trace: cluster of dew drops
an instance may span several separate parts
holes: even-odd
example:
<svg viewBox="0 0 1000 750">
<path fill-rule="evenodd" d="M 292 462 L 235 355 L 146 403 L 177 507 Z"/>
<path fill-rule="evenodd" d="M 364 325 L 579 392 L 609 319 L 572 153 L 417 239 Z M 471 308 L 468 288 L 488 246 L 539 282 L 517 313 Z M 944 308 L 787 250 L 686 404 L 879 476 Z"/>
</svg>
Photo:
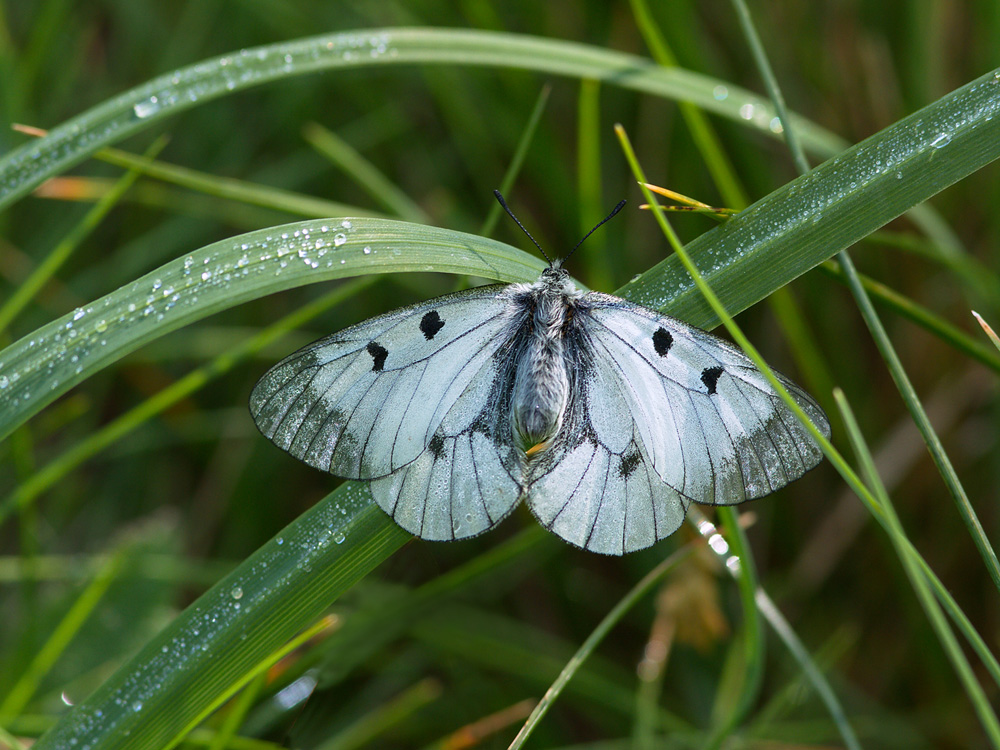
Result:
<svg viewBox="0 0 1000 750">
<path fill-rule="evenodd" d="M 146 277 L 135 282 L 125 296 L 116 293 L 76 310 L 38 332 L 20 346 L 20 365 L 5 372 L 4 364 L 0 360 L 0 403 L 15 407 L 31 398 L 33 390 L 26 385 L 29 375 L 35 388 L 58 389 L 62 378 L 79 376 L 83 373 L 87 359 L 108 345 L 106 334 L 110 327 L 141 326 L 145 329 L 161 324 L 177 305 L 195 307 L 204 294 L 224 295 L 237 277 L 266 274 L 281 275 L 291 262 L 301 263 L 309 270 L 347 264 L 343 253 L 330 253 L 347 243 L 353 224 L 346 218 L 335 225 L 307 226 L 265 238 L 252 244 L 239 243 L 235 261 L 221 261 L 211 255 L 188 255 L 178 266 L 168 267 L 152 278 Z M 363 256 L 377 252 L 368 245 L 360 249 Z"/>
</svg>

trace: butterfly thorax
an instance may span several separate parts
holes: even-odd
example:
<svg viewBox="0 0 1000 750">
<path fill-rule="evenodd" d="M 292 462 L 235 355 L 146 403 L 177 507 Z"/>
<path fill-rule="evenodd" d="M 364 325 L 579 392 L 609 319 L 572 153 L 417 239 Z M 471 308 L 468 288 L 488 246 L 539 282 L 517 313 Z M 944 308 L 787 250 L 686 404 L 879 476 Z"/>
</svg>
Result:
<svg viewBox="0 0 1000 750">
<path fill-rule="evenodd" d="M 519 448 L 529 456 L 544 448 L 560 427 L 570 391 L 570 380 L 566 365 L 566 327 L 572 317 L 572 312 L 583 294 L 572 282 L 567 272 L 555 264 L 546 270 L 534 284 L 522 286 L 516 294 L 528 308 L 530 317 L 525 324 L 527 328 L 524 348 L 519 353 L 512 400 L 512 427 Z"/>
</svg>

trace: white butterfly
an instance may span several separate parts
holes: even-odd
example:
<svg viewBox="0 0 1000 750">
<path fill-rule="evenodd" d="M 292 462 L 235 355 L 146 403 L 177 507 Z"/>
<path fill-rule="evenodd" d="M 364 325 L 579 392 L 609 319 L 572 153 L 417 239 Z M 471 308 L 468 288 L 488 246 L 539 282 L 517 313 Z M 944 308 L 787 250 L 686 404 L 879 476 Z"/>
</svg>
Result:
<svg viewBox="0 0 1000 750">
<path fill-rule="evenodd" d="M 478 535 L 501 522 L 523 498 L 543 525 L 570 543 L 597 552 L 617 555 L 647 547 L 678 529 L 691 502 L 728 506 L 765 495 L 798 478 L 823 458 L 818 446 L 748 358 L 734 346 L 706 332 L 614 296 L 579 290 L 557 260 L 534 283 L 484 286 L 422 302 L 368 320 L 313 343 L 280 362 L 261 378 L 251 394 L 250 409 L 260 431 L 277 445 L 312 466 L 342 477 L 368 481 L 374 501 L 407 531 L 427 540 L 454 540 Z M 780 374 L 779 378 L 820 431 L 829 434 L 827 417 L 809 395 Z"/>
</svg>

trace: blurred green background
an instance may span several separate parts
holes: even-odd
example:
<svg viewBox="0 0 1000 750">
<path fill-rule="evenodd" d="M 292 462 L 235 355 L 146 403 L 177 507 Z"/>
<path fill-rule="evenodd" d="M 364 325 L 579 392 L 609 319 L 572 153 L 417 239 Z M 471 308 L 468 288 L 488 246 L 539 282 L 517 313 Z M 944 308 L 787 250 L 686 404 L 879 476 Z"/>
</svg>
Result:
<svg viewBox="0 0 1000 750">
<path fill-rule="evenodd" d="M 205 103 L 117 146 L 137 154 L 167 135 L 159 160 L 214 177 L 270 187 L 457 230 L 479 233 L 543 89 L 552 88 L 508 201 L 545 249 L 562 255 L 623 196 L 631 205 L 574 255 L 571 271 L 586 284 L 610 293 L 670 252 L 642 201 L 611 128 L 624 124 L 650 180 L 713 205 L 726 205 L 673 101 L 531 72 L 451 66 L 391 66 L 298 76 Z M 148 421 L 66 475 L 0 529 L 0 699 L 23 674 L 110 552 L 127 546 L 136 563 L 111 586 L 48 672 L 11 731 L 34 737 L 70 702 L 78 702 L 213 582 L 330 491 L 337 480 L 298 463 L 258 435 L 245 406 L 250 388 L 270 365 L 300 345 L 371 315 L 452 290 L 456 277 L 413 274 L 384 277 Z M 637 580 L 691 534 L 686 528 L 670 540 L 621 560 L 594 556 L 544 537 L 499 576 L 398 615 L 404 625 L 347 675 L 326 679 L 308 700 L 281 704 L 272 697 L 290 682 L 275 670 L 260 686 L 240 732 L 284 747 L 425 747 L 502 711 L 477 746 L 505 748 L 525 716 L 523 700 L 538 698 L 576 647 Z M 38 0 L 0 3 L 0 153 L 28 141 L 11 123 L 48 128 L 153 77 L 224 52 L 331 31 L 411 25 L 488 29 L 569 40 L 649 56 L 634 6 L 626 2 L 399 2 Z M 987 748 L 982 728 L 883 534 L 826 462 L 799 483 L 743 508 L 760 579 L 828 677 L 866 748 Z M 750 7 L 790 108 L 851 142 L 858 142 L 996 66 L 1000 5 L 990 2 L 784 2 Z M 701 747 L 699 732 L 726 708 L 727 682 L 739 668 L 740 603 L 736 586 L 707 563 L 681 567 L 617 627 L 540 727 L 530 747 L 629 746 L 636 733 L 632 707 L 662 680 L 657 703 L 689 726 L 656 728 L 659 747 Z M 803 376 L 771 306 L 758 304 L 739 320 L 771 364 L 812 387 L 825 380 L 845 390 L 910 537 L 992 648 L 1000 634 L 996 593 L 847 290 L 827 274 L 814 271 L 789 286 L 799 322 L 829 369 Z M 304 217 L 142 176 L 9 328 L 3 345 L 195 248 L 240 233 Z M 331 288 L 321 283 L 241 305 L 144 347 L 61 398 L 0 446 L 0 493 L 6 497 L 47 463 L 228 348 Z M 935 197 L 932 203 L 980 273 L 981 288 L 955 271 L 905 217 L 852 251 L 859 269 L 981 340 L 970 306 L 997 325 L 997 170 L 989 166 Z M 991 539 L 999 533 L 996 375 L 913 323 L 886 312 L 882 318 Z M 121 168 L 90 160 L 0 215 L 0 301 L 9 297 L 120 175 Z M 732 5 L 676 1 L 649 4 L 653 21 L 681 67 L 765 94 Z M 769 633 L 763 689 L 730 747 L 837 747 L 842 740 L 782 644 Z M 344 620 L 401 588 L 419 587 L 491 551 L 536 522 L 522 509 L 490 534 L 458 544 L 411 542 L 335 605 Z M 749 201 L 762 197 L 797 175 L 784 143 L 728 120 L 710 120 Z M 673 224 L 686 241 L 715 226 L 704 216 L 676 215 Z M 662 637 L 671 647 L 662 675 L 643 657 Z M 319 659 L 306 645 L 289 668 L 298 676 Z M 515 227 L 501 221 L 491 236 L 524 247 Z M 379 173 L 411 203 L 392 197 L 365 169 Z M 359 717 L 372 717 L 373 736 L 356 727 Z M 994 705 L 999 691 L 977 670 Z M 815 395 L 833 412 L 829 390 Z M 849 454 L 843 433 L 833 441 Z"/>
</svg>

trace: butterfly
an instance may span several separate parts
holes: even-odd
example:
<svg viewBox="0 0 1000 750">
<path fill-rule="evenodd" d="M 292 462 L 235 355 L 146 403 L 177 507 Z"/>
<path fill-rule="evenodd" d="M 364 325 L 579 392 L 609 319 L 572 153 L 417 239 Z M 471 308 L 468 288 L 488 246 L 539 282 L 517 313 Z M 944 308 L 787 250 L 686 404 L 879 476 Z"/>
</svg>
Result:
<svg viewBox="0 0 1000 750">
<path fill-rule="evenodd" d="M 259 430 L 281 448 L 310 465 L 340 477 L 367 481 L 373 500 L 404 529 L 426 540 L 453 540 L 476 536 L 497 525 L 523 500 L 546 528 L 573 545 L 610 556 L 642 549 L 671 534 L 680 526 L 691 503 L 728 506 L 769 494 L 803 475 L 822 460 L 820 448 L 756 367 L 738 348 L 706 332 L 613 295 L 579 290 L 559 260 L 551 261 L 536 282 L 483 286 L 439 297 L 377 316 L 308 345 L 271 368 L 251 391 L 250 410 Z M 829 422 L 816 401 L 780 373 L 778 378 L 817 428 L 829 436 Z M 499 203 L 534 242 L 497 192 Z M 601 224 L 623 208 L 624 200 Z"/>
</svg>

